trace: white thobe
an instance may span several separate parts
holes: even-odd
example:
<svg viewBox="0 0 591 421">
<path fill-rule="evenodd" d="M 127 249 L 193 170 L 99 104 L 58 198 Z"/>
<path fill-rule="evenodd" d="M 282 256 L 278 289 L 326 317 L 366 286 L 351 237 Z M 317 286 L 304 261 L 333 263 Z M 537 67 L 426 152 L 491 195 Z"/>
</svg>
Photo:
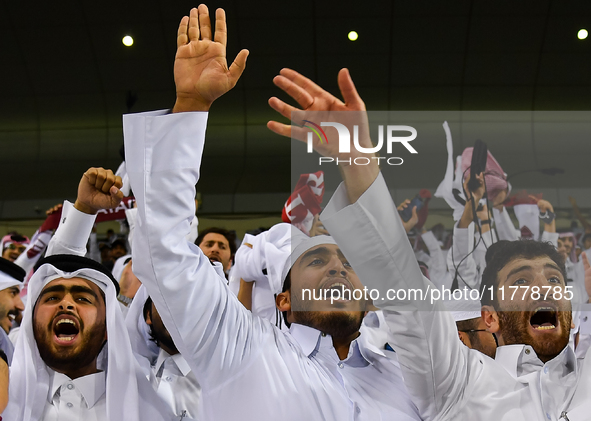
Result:
<svg viewBox="0 0 591 421">
<path fill-rule="evenodd" d="M 430 256 L 430 260 L 428 264 L 430 280 L 438 287 L 450 288 L 451 286 L 452 280 L 447 267 L 446 258 L 437 239 L 435 237 L 432 231 L 427 231 L 421 235 L 422 238 L 429 251 Z"/>
<path fill-rule="evenodd" d="M 49 369 L 50 375 L 50 381 L 48 395 L 43 414 L 43 421 L 103 421 L 107 419 L 106 407 L 105 388 L 106 383 L 105 376 L 105 372 L 100 372 L 88 375 L 72 380 L 67 376 Z"/>
<path fill-rule="evenodd" d="M 178 349 L 188 362 L 202 388 L 204 418 L 218 420 L 324 420 L 328 421 L 379 420 L 418 420 L 416 412 L 405 391 L 403 382 L 389 356 L 365 343 L 363 335 L 352 344 L 350 354 L 346 361 L 340 361 L 334 349 L 331 338 L 312 328 L 293 323 L 290 334 L 282 332 L 268 321 L 252 315 L 229 290 L 219 264 L 214 267 L 197 246 L 184 240 L 195 210 L 194 197 L 203 147 L 207 113 L 185 113 L 166 115 L 145 113 L 124 116 L 124 130 L 128 172 L 138 206 L 138 223 L 133 244 L 133 271 L 146 287 Z"/>
<path fill-rule="evenodd" d="M 160 350 L 156 363 L 152 369 L 150 381 L 158 394 L 172 408 L 177 416 L 183 416 L 183 420 L 195 420 L 202 419 L 198 416 L 201 406 L 201 388 L 192 372 L 188 364 L 180 354 L 171 355 L 161 349 Z"/>
<path fill-rule="evenodd" d="M 558 421 L 564 413 L 570 421 L 589 420 L 591 415 L 591 364 L 584 365 L 584 359 L 577 360 L 571 347 L 565 347 L 561 354 L 545 364 L 540 361 L 531 347 L 523 345 L 504 346 L 497 349 L 497 359 L 493 360 L 478 351 L 467 348 L 457 340 L 457 331 L 451 314 L 442 310 L 442 303 L 397 301 L 385 299 L 373 301 L 382 310 L 391 333 L 388 342 L 396 351 L 408 389 L 425 420 Z M 424 291 L 434 286 L 421 274 L 409 244 L 384 180 L 381 174 L 356 203 L 350 204 L 343 184 L 339 187 L 321 216 L 322 221 L 367 287 L 378 289 L 384 298 L 387 288 L 418 289 Z"/>
</svg>

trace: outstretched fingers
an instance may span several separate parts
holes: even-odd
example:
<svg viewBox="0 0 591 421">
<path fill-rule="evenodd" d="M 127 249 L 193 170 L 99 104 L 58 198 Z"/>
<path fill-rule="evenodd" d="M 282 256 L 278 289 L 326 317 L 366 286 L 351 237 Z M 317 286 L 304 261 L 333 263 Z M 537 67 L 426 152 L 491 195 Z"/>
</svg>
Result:
<svg viewBox="0 0 591 421">
<path fill-rule="evenodd" d="M 177 47 L 180 47 L 187 44 L 189 39 L 188 36 L 188 32 L 189 18 L 188 16 L 184 16 L 181 20 L 180 24 L 179 25 L 177 36 Z"/>
<path fill-rule="evenodd" d="M 316 97 L 323 96 L 327 95 L 332 97 L 332 95 L 326 91 L 306 77 L 295 71 L 291 69 L 285 68 L 280 71 L 280 75 L 286 78 L 307 92 L 312 96 Z"/>
<path fill-rule="evenodd" d="M 211 40 L 212 36 L 212 31 L 209 13 L 207 6 L 201 3 L 198 8 L 199 28 L 200 32 L 200 36 L 202 40 Z"/>
<path fill-rule="evenodd" d="M 291 80 L 283 75 L 278 75 L 273 80 L 274 84 L 284 91 L 289 95 L 301 106 L 303 110 L 307 110 L 313 105 L 315 101 L 315 97 L 308 92 L 305 88 L 295 83 Z M 273 106 L 272 104 L 269 105 Z"/>
<path fill-rule="evenodd" d="M 295 107 L 294 107 L 275 97 L 271 97 L 268 102 L 273 109 L 278 112 L 287 119 L 291 120 L 292 112 L 297 111 L 301 111 Z"/>
<path fill-rule="evenodd" d="M 199 13 L 197 8 L 191 9 L 188 24 L 188 41 L 198 41 L 200 36 L 199 19 Z"/>
<path fill-rule="evenodd" d="M 268 121 L 267 126 L 270 130 L 279 135 L 287 137 L 291 137 L 291 126 L 275 121 Z"/>
<path fill-rule="evenodd" d="M 307 141 L 306 137 L 308 131 L 302 127 L 295 126 L 281 123 L 276 121 L 268 121 L 267 126 L 270 130 L 279 135 L 290 138 L 296 139 L 303 142 Z"/>
<path fill-rule="evenodd" d="M 225 10 L 221 9 L 216 9 L 216 19 L 215 28 L 214 41 L 219 43 L 226 47 L 227 44 L 227 30 Z"/>
</svg>

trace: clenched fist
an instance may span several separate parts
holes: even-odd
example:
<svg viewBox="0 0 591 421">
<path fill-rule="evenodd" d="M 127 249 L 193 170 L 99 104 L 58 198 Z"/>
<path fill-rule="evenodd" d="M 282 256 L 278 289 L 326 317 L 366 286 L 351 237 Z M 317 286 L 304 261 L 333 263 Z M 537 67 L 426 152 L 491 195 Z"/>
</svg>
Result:
<svg viewBox="0 0 591 421">
<path fill-rule="evenodd" d="M 74 207 L 80 211 L 89 214 L 95 214 L 102 209 L 111 209 L 117 207 L 123 198 L 123 194 L 120 190 L 122 183 L 121 177 L 114 175 L 113 171 L 100 168 L 91 168 L 83 174 L 78 187 L 78 195 Z"/>
</svg>

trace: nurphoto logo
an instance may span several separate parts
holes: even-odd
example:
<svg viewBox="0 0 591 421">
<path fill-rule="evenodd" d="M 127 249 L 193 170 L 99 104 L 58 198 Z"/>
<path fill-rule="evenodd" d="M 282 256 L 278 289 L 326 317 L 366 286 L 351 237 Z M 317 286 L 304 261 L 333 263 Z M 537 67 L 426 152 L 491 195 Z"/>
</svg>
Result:
<svg viewBox="0 0 591 421">
<path fill-rule="evenodd" d="M 386 143 L 386 155 L 392 154 L 394 144 L 402 144 L 411 155 L 419 153 L 409 143 L 417 137 L 417 131 L 414 127 L 405 125 L 378 125 L 378 140 L 377 145 L 370 147 L 364 147 L 360 145 L 359 136 L 359 125 L 353 125 L 353 147 L 359 152 L 366 154 L 378 154 Z M 349 130 L 344 124 L 336 122 L 321 122 L 320 125 L 308 120 L 302 120 L 301 127 L 310 129 L 311 131 L 307 133 L 307 153 L 313 153 L 313 146 L 314 134 L 317 136 L 321 144 L 328 144 L 328 138 L 322 127 L 332 127 L 336 129 L 338 133 L 338 145 L 339 153 L 351 153 L 351 135 Z M 372 159 L 377 159 L 379 164 L 384 162 L 390 165 L 400 165 L 404 162 L 402 158 L 398 157 L 379 156 L 365 157 L 360 157 L 344 159 L 328 157 L 319 157 L 319 164 L 334 162 L 338 165 L 343 164 L 368 165 Z M 407 135 L 399 135 L 400 131 L 410 133 Z"/>
</svg>

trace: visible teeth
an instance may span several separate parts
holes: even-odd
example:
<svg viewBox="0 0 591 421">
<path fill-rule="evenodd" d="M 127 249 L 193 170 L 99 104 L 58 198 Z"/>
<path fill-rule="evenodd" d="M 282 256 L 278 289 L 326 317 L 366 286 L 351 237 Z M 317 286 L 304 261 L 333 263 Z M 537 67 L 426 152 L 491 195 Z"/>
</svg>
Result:
<svg viewBox="0 0 591 421">
<path fill-rule="evenodd" d="M 554 308 L 550 307 L 540 307 L 535 310 L 534 314 L 538 312 L 539 311 L 554 311 Z"/>
<path fill-rule="evenodd" d="M 534 329 L 539 330 L 545 330 L 554 329 L 555 327 L 554 325 L 550 325 L 548 326 L 540 326 L 534 327 Z"/>
<path fill-rule="evenodd" d="M 8 314 L 8 317 L 11 321 L 15 319 L 15 316 L 12 314 Z"/>
<path fill-rule="evenodd" d="M 75 325 L 74 321 L 73 321 L 69 319 L 63 319 L 59 320 L 56 324 L 57 325 L 64 324 L 62 323 L 67 323 Z"/>
<path fill-rule="evenodd" d="M 70 341 L 74 339 L 74 336 L 60 336 L 59 339 L 61 341 Z"/>
<path fill-rule="evenodd" d="M 336 284 L 332 284 L 329 288 L 326 289 L 331 289 L 342 288 L 346 288 L 346 285 L 342 283 L 334 283 Z"/>
</svg>

